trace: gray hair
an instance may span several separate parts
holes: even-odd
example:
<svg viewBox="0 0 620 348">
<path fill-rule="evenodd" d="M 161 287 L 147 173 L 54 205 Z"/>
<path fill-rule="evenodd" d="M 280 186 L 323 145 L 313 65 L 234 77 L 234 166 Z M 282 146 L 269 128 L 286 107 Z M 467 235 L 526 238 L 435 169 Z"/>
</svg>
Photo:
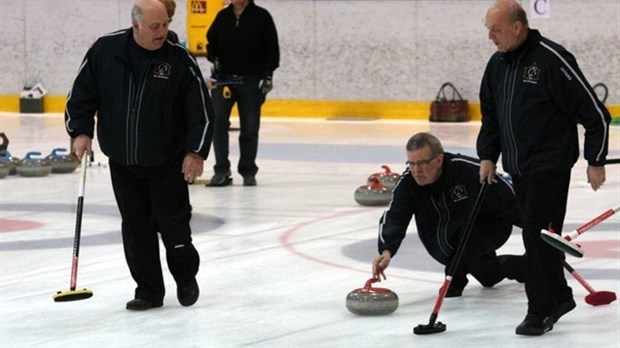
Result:
<svg viewBox="0 0 620 348">
<path fill-rule="evenodd" d="M 136 22 L 141 23 L 143 18 L 143 9 L 136 3 L 133 7 L 131 12 L 131 16 L 132 22 Z"/>
<path fill-rule="evenodd" d="M 406 145 L 406 151 L 412 151 L 420 149 L 428 145 L 431 149 L 433 156 L 445 153 L 441 143 L 439 139 L 433 135 L 429 133 L 422 132 L 414 135 L 409 139 Z"/>
</svg>

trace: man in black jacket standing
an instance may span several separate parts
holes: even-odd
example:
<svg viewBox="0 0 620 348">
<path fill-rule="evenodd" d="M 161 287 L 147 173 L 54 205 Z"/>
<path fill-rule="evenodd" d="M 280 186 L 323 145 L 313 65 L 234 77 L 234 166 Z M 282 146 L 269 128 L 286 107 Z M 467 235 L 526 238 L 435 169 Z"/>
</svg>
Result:
<svg viewBox="0 0 620 348">
<path fill-rule="evenodd" d="M 138 0 L 132 10 L 132 27 L 105 35 L 98 39 L 88 51 L 81 65 L 67 101 L 65 116 L 66 130 L 73 139 L 73 151 L 81 158 L 84 153 L 91 153 L 96 113 L 99 145 L 108 157 L 113 188 L 122 219 L 122 233 L 125 255 L 131 275 L 137 284 L 134 297 L 125 307 L 129 310 L 144 310 L 162 306 L 165 290 L 159 254 L 158 231 L 165 246 L 168 266 L 177 284 L 177 299 L 183 306 L 190 306 L 198 300 L 199 289 L 196 279 L 200 261 L 198 253 L 192 243 L 190 224 L 191 208 L 187 184 L 202 174 L 204 161 L 208 154 L 212 136 L 213 113 L 208 92 L 198 66 L 190 54 L 183 46 L 167 41 L 169 17 L 163 4 L 158 0 Z"/>
<path fill-rule="evenodd" d="M 277 32 L 273 19 L 267 10 L 255 5 L 253 0 L 231 0 L 229 5 L 218 13 L 207 33 L 207 59 L 213 63 L 213 75 L 208 79 L 207 83 L 212 95 L 216 118 L 213 143 L 216 160 L 214 167 L 214 174 L 208 186 L 228 186 L 231 182 L 231 164 L 229 160 L 229 142 L 230 114 L 235 103 L 237 103 L 239 113 L 240 131 L 239 138 L 240 156 L 237 170 L 243 178 L 243 186 L 255 186 L 258 169 L 256 162 L 260 126 L 261 108 L 267 93 L 273 88 L 272 79 L 274 70 L 279 67 L 279 49 Z M 225 84 L 234 80 L 235 84 Z"/>
<path fill-rule="evenodd" d="M 406 146 L 408 167 L 394 188 L 391 203 L 380 220 L 378 244 L 379 255 L 373 262 L 373 275 L 378 278 L 385 278 L 384 271 L 398 250 L 405 236 L 409 223 L 414 215 L 419 237 L 430 255 L 443 265 L 448 265 L 456 250 L 480 188 L 478 160 L 458 154 L 445 153 L 439 139 L 428 133 L 418 133 L 410 138 Z M 506 278 L 524 282 L 525 256 L 503 255 L 498 257 L 496 252 L 508 239 L 514 225 L 520 224 L 521 219 L 511 184 L 501 176 L 495 175 L 494 179 L 497 183 L 489 188 L 473 227 L 470 237 L 445 297 L 459 297 L 468 282 L 466 275 L 470 274 L 486 287 L 491 287 Z"/>
<path fill-rule="evenodd" d="M 552 229 L 561 234 L 566 211 L 571 169 L 579 157 L 578 122 L 585 128 L 584 156 L 588 162 L 587 175 L 591 187 L 596 191 L 605 181 L 605 162 L 608 149 L 608 133 L 610 115 L 582 74 L 573 55 L 563 47 L 544 37 L 536 30 L 529 28 L 524 9 L 515 0 L 500 0 L 491 6 L 485 18 L 489 36 L 498 49 L 488 62 L 480 88 L 482 123 L 477 144 L 478 155 L 481 160 L 480 180 L 490 183 L 495 174 L 495 165 L 501 153 L 503 169 L 512 175 L 516 195 L 524 221 L 523 238 L 527 256 L 527 271 L 526 292 L 528 300 L 527 316 L 516 329 L 516 333 L 522 335 L 541 335 L 550 330 L 560 317 L 576 307 L 571 289 L 567 284 L 563 270 L 563 254 L 540 239 L 541 229 Z"/>
</svg>

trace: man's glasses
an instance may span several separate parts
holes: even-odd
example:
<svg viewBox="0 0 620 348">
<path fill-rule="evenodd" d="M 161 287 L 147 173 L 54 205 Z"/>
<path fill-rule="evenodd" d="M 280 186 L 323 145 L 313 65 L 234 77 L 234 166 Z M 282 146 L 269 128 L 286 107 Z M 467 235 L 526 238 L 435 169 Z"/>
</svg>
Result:
<svg viewBox="0 0 620 348">
<path fill-rule="evenodd" d="M 440 155 L 436 155 L 428 159 L 424 159 L 416 161 L 407 161 L 406 164 L 412 168 L 416 166 L 416 165 L 422 168 L 427 166 L 435 159 Z"/>
</svg>

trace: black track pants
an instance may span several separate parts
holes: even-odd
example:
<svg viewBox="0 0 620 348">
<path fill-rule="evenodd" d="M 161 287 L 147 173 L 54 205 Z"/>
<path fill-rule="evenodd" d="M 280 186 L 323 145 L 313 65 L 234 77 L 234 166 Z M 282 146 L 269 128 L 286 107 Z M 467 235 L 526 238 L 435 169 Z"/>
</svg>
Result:
<svg viewBox="0 0 620 348">
<path fill-rule="evenodd" d="M 176 282 L 183 283 L 193 279 L 197 273 L 199 264 L 199 255 L 192 244 L 190 224 L 191 210 L 187 185 L 181 172 L 181 160 L 153 168 L 147 168 L 135 166 L 128 167 L 110 161 L 110 170 L 115 197 L 122 217 L 122 235 L 126 260 L 131 274 L 137 285 L 135 297 L 152 301 L 157 303 L 162 301 L 165 293 L 159 250 L 158 231 L 165 247 L 168 266 Z"/>
<path fill-rule="evenodd" d="M 504 271 L 496 252 L 508 239 L 512 230 L 512 225 L 500 219 L 479 217 L 474 225 L 460 261 L 455 271 L 454 276 L 451 282 L 451 288 L 463 288 L 468 283 L 466 276 L 469 273 L 485 287 L 491 287 L 505 278 L 508 275 Z"/>
<path fill-rule="evenodd" d="M 543 317 L 549 315 L 559 303 L 572 298 L 572 290 L 568 286 L 564 275 L 563 266 L 564 254 L 541 239 L 540 235 L 541 229 L 547 229 L 551 226 L 557 233 L 561 232 L 566 212 L 570 177 L 570 171 L 550 173 L 537 173 L 524 177 L 513 177 L 514 187 L 518 203 L 524 219 L 523 240 L 527 255 L 526 292 L 528 299 L 528 313 Z"/>
</svg>

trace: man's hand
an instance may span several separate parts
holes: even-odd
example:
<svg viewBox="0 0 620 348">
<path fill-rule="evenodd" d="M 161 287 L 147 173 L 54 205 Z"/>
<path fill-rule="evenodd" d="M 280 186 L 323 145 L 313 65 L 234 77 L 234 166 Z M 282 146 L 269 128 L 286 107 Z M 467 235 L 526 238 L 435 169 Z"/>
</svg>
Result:
<svg viewBox="0 0 620 348">
<path fill-rule="evenodd" d="M 489 184 L 492 184 L 493 182 L 496 171 L 496 167 L 494 163 L 492 161 L 488 160 L 482 160 L 480 163 L 480 168 L 479 172 L 480 176 L 480 183 L 484 183 L 485 181 Z"/>
<path fill-rule="evenodd" d="M 72 139 L 71 144 L 72 142 L 72 150 L 71 148 L 72 153 L 76 155 L 80 161 L 85 153 L 92 157 L 92 139 L 86 135 L 82 134 Z"/>
<path fill-rule="evenodd" d="M 391 254 L 389 250 L 384 250 L 381 255 L 380 255 L 374 259 L 372 269 L 373 277 L 378 278 L 380 283 L 382 276 L 385 281 L 386 277 L 384 271 L 389 266 L 391 259 Z"/>
<path fill-rule="evenodd" d="M 217 80 L 215 78 L 211 77 L 209 77 L 206 82 L 208 90 L 212 90 L 216 88 L 217 84 Z"/>
<path fill-rule="evenodd" d="M 185 182 L 192 183 L 196 178 L 201 176 L 203 172 L 203 168 L 204 160 L 201 156 L 194 153 L 187 153 L 185 156 L 182 167 L 182 172 L 184 175 Z"/>
<path fill-rule="evenodd" d="M 267 76 L 259 81 L 259 83 L 258 87 L 262 94 L 266 94 L 270 92 L 273 88 L 272 76 Z"/>
<path fill-rule="evenodd" d="M 590 166 L 590 164 L 587 168 L 587 178 L 593 190 L 596 191 L 601 188 L 604 183 L 606 179 L 606 172 L 604 166 Z"/>
</svg>

